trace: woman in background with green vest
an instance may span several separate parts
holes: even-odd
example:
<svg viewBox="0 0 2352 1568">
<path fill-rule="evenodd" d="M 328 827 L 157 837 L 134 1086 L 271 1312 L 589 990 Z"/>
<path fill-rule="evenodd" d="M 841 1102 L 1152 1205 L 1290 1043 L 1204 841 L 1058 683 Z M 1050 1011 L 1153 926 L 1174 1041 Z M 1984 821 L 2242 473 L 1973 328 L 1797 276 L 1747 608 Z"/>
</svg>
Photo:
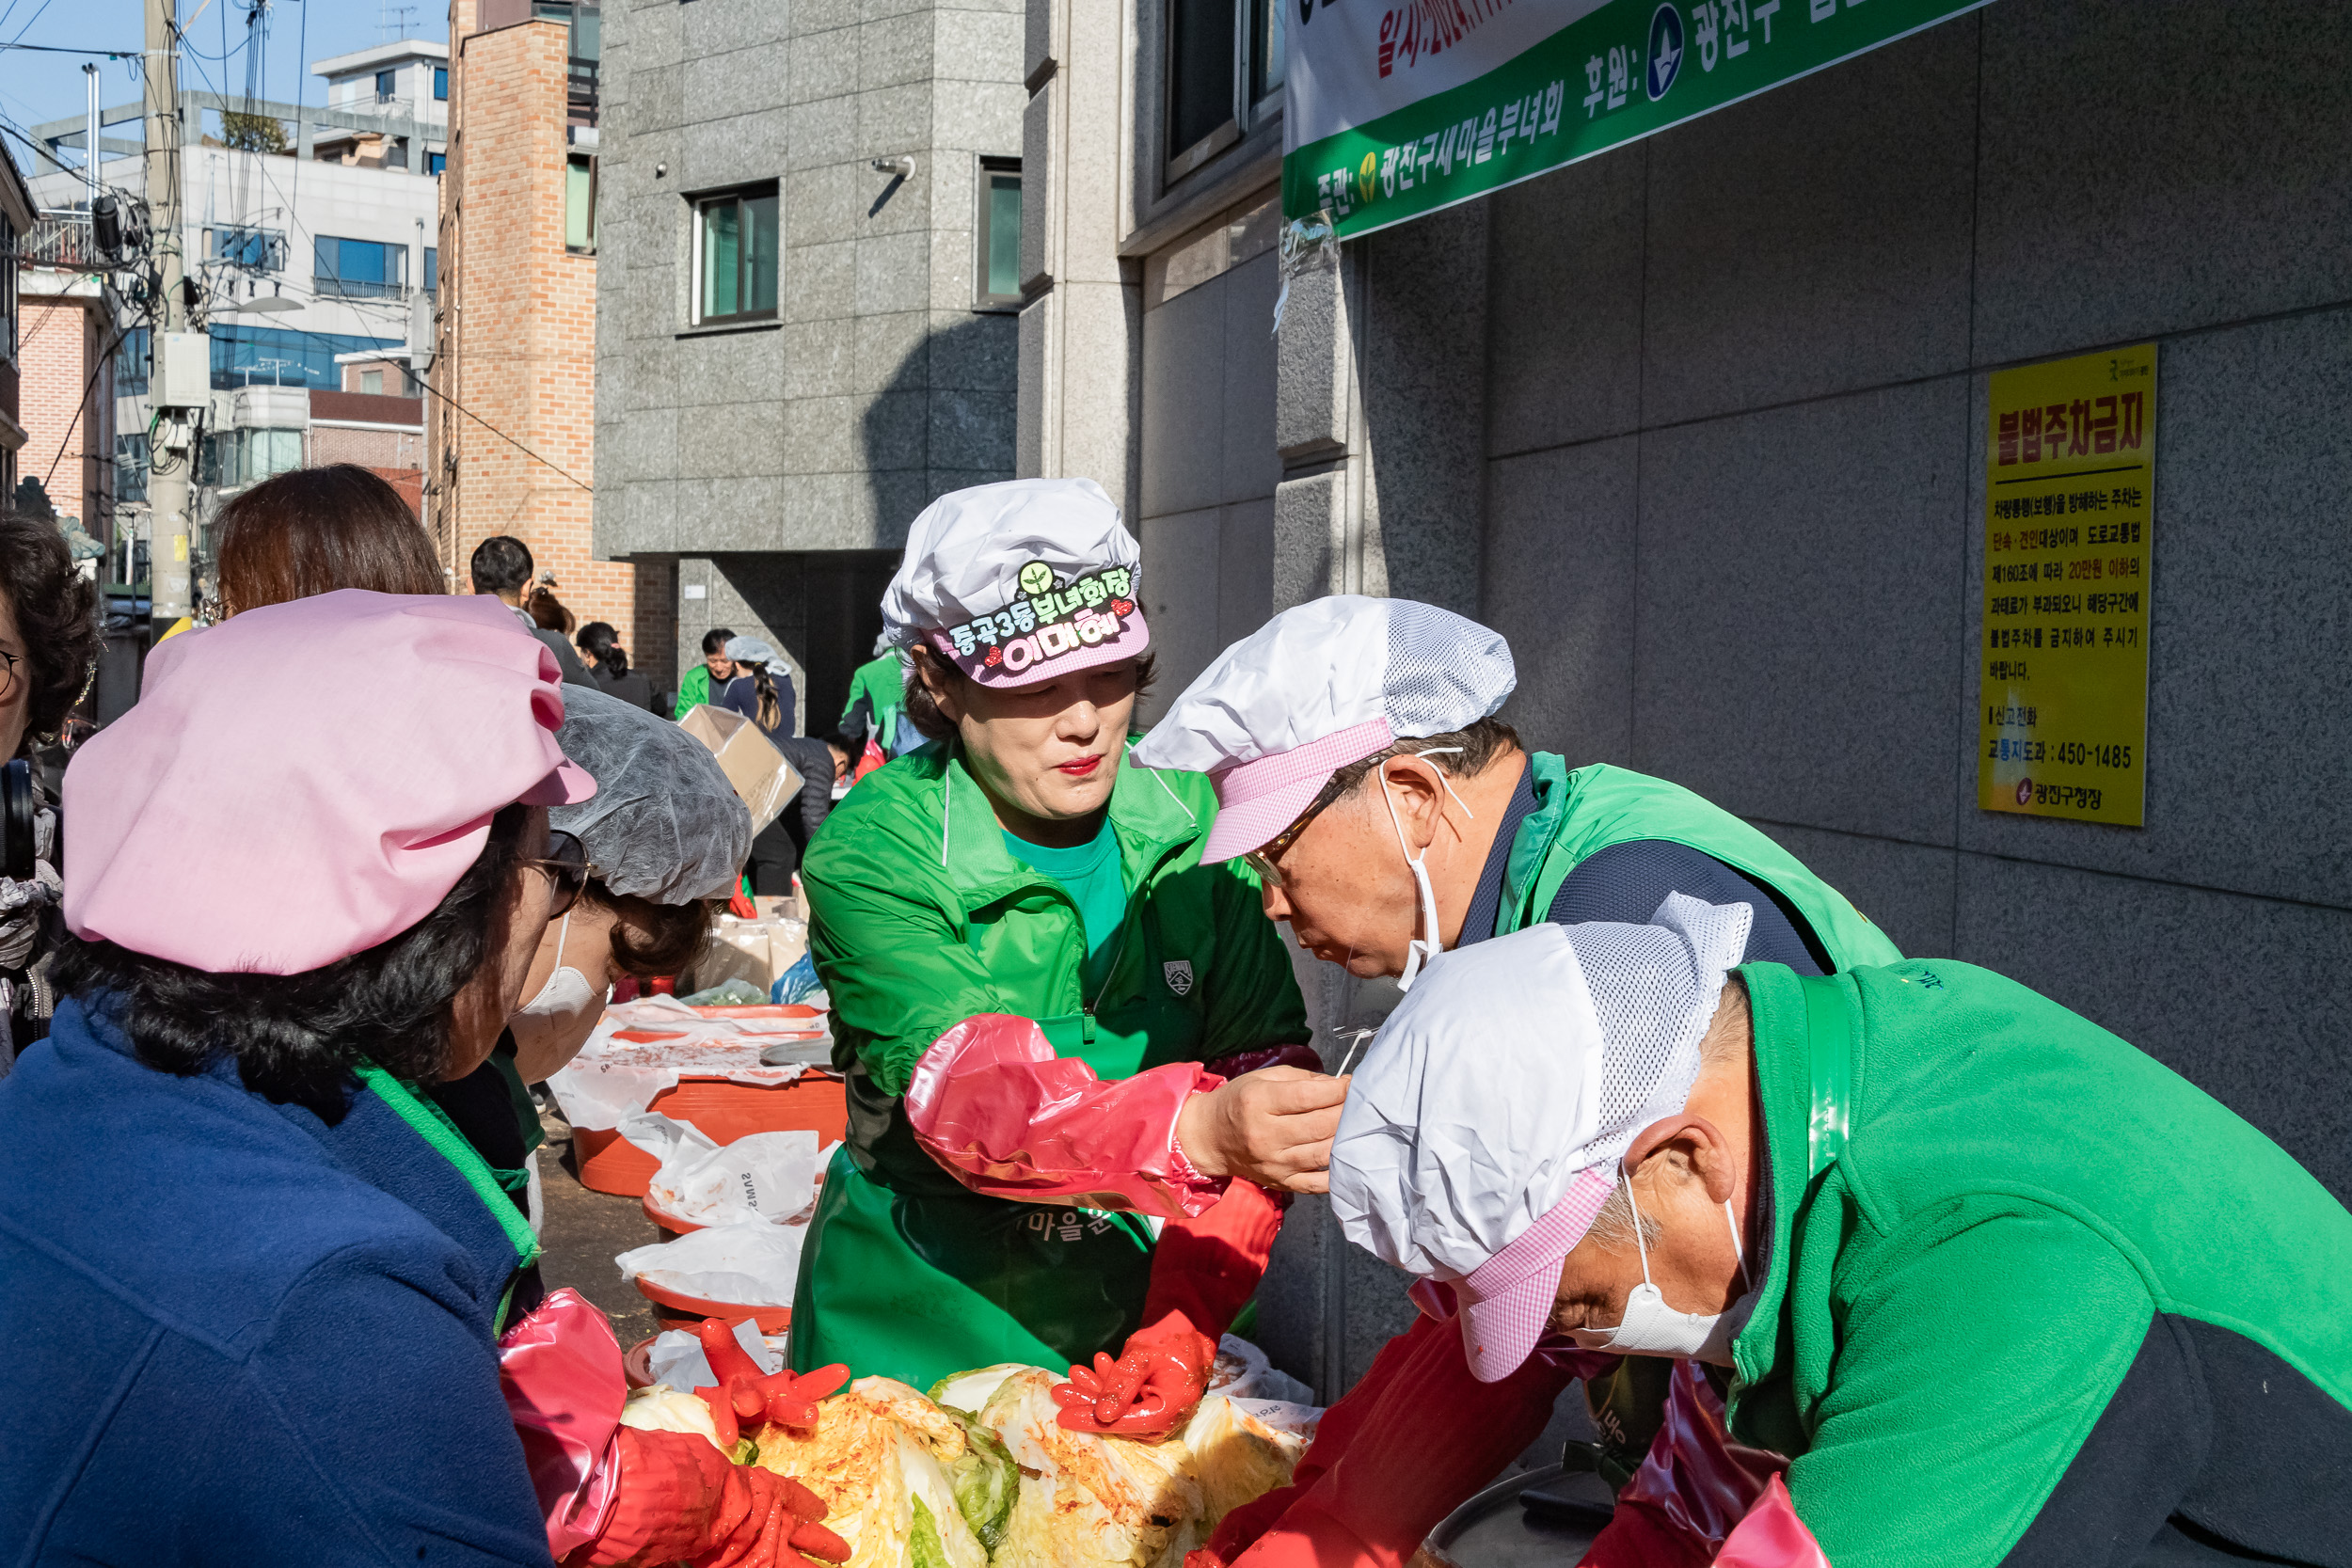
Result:
<svg viewBox="0 0 2352 1568">
<path fill-rule="evenodd" d="M 1546 923 L 1648 923 L 1670 894 L 1753 911 L 1740 962 L 1777 961 L 1808 977 L 1899 960 L 1900 951 L 1845 898 L 1759 832 L 1679 785 L 1604 764 L 1570 769 L 1559 755 L 1525 752 L 1512 728 L 1493 717 L 1517 685 L 1509 646 L 1499 634 L 1452 612 L 1412 601 L 1336 595 L 1291 609 L 1217 657 L 1134 751 L 1137 766 L 1208 775 L 1220 808 L 1203 860 L 1246 859 L 1263 880 L 1265 911 L 1304 948 L 1365 978 L 1394 975 L 1407 990 L 1436 954 Z M 1539 1434 L 1557 1397 L 1581 1371 L 1572 1359 L 1533 1358 L 1509 1380 L 1479 1385 L 1464 1370 L 1458 1336 L 1430 1333 L 1426 1321 L 1391 1342 L 1322 1430 L 1344 1433 L 1385 1389 L 1446 1386 L 1445 1427 L 1421 1435 L 1463 1458 L 1460 1473 L 1492 1477 Z M 1638 1467 L 1661 1418 L 1666 1362 L 1628 1360 L 1587 1382 L 1604 1436 L 1603 1469 L 1619 1485 Z M 1274 1524 L 1327 1462 L 1310 1449 L 1297 1483 L 1232 1514 L 1216 1542 L 1235 1553 Z"/>
<path fill-rule="evenodd" d="M 923 1387 L 950 1372 L 1009 1360 L 1056 1368 L 1088 1360 L 1174 1310 L 1213 1337 L 1253 1291 L 1279 1211 L 1255 1185 L 1311 1182 L 1325 1166 L 1344 1084 L 1275 1060 L 1311 1062 L 1302 1003 L 1279 935 L 1259 917 L 1256 884 L 1240 867 L 1200 863 L 1216 806 L 1205 782 L 1125 767 L 1128 721 L 1149 669 L 1135 541 L 1090 480 L 1000 483 L 945 496 L 917 518 L 882 609 L 895 644 L 908 649 L 920 684 L 903 718 L 937 739 L 877 772 L 846 799 L 813 842 L 803 871 L 816 963 L 832 997 L 836 1061 L 850 1079 L 850 1131 L 825 1179 L 793 1302 L 791 1360 L 801 1370 L 838 1361 Z M 1160 1232 L 1140 1212 L 1188 1214 Z"/>
</svg>

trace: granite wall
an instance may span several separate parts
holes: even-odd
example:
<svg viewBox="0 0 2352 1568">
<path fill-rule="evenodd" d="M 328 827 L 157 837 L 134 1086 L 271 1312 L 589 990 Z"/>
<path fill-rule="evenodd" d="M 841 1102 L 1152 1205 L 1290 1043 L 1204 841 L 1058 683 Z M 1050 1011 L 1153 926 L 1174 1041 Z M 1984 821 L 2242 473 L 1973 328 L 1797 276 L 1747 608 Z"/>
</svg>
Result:
<svg viewBox="0 0 2352 1568">
<path fill-rule="evenodd" d="M 974 249 L 979 158 L 1022 152 L 1022 4 L 1015 0 L 627 0 L 605 8 L 604 122 L 600 129 L 596 545 L 606 557 L 723 562 L 680 572 L 680 593 L 698 583 L 712 596 L 678 602 L 679 669 L 688 668 L 721 607 L 737 631 L 770 634 L 806 681 L 810 658 L 828 668 L 836 651 L 808 646 L 809 622 L 762 620 L 763 607 L 803 603 L 814 585 L 776 579 L 823 557 L 901 546 L 912 517 L 942 491 L 1012 476 L 1018 324 L 1008 310 L 977 308 Z M 691 236 L 695 197 L 765 183 L 779 189 L 782 262 L 775 321 L 700 329 L 690 325 Z M 872 159 L 913 157 L 910 178 L 875 170 Z"/>
</svg>

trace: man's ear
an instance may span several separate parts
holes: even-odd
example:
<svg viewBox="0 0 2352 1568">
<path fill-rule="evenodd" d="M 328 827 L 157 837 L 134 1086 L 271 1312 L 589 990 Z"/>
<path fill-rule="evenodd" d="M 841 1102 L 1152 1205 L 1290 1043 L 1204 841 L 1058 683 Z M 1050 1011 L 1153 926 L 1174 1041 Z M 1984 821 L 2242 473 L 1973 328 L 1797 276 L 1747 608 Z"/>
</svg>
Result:
<svg viewBox="0 0 2352 1568">
<path fill-rule="evenodd" d="M 1384 784 L 1406 841 L 1416 855 L 1435 840 L 1440 811 L 1438 799 L 1441 786 L 1434 776 L 1434 766 L 1424 761 L 1394 756 L 1382 762 L 1372 783 L 1377 790 Z M 1376 813 L 1384 816 L 1389 807 L 1376 800 L 1369 803 Z"/>
<path fill-rule="evenodd" d="M 913 663 L 918 678 L 931 697 L 941 715 L 952 724 L 961 724 L 961 712 L 949 689 L 950 684 L 932 657 L 916 657 Z"/>
<path fill-rule="evenodd" d="M 1655 1153 L 1673 1151 L 1682 1153 L 1687 1168 L 1703 1183 L 1711 1202 L 1728 1202 L 1736 1188 L 1736 1174 L 1729 1146 L 1722 1132 L 1708 1118 L 1687 1112 L 1655 1122 L 1638 1133 L 1623 1158 L 1627 1170 L 1635 1171 Z"/>
</svg>

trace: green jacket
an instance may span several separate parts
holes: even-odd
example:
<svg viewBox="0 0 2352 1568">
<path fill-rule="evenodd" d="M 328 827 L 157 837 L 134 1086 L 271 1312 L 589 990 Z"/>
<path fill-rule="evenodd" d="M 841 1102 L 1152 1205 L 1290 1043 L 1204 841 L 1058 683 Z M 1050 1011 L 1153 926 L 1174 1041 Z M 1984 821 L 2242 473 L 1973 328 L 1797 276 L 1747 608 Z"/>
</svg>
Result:
<svg viewBox="0 0 2352 1568">
<path fill-rule="evenodd" d="M 709 702 L 709 672 L 707 663 L 697 662 L 686 673 L 681 681 L 674 719 L 682 720 L 692 707 Z"/>
<path fill-rule="evenodd" d="M 1769 1259 L 1753 1317 L 1735 1343 L 1729 1421 L 1737 1438 L 1792 1456 L 1787 1481 L 1796 1507 L 1836 1568 L 1990 1568 L 2007 1557 L 2083 1452 L 2097 1475 L 2053 1510 L 2034 1560 L 2106 1560 L 2112 1539 L 2052 1556 L 2051 1531 L 2154 1529 L 2164 1519 L 2105 1518 L 2101 1508 L 2165 1466 L 2187 1467 L 2165 1495 L 2190 1498 L 2179 1511 L 2244 1545 L 2300 1561 L 2341 1561 L 2345 1538 L 2313 1522 L 2343 1506 L 2344 1436 L 2352 1421 L 2352 1217 L 2293 1159 L 2223 1106 L 2127 1043 L 2012 981 L 1959 962 L 1914 960 L 1813 980 L 1771 964 L 1742 969 L 1753 1005 L 1757 1085 L 1770 1162 Z M 2177 1397 L 2122 1400 L 2087 1450 L 2128 1370 L 2164 1369 L 2186 1356 Z M 2178 1422 L 2178 1440 L 2144 1430 L 2153 1419 Z"/>
<path fill-rule="evenodd" d="M 1155 1231 L 1136 1219 L 972 1194 L 916 1145 L 898 1100 L 919 1057 L 946 1029 L 977 1013 L 1009 1013 L 1038 1020 L 1057 1050 L 1111 1081 L 1159 1065 L 1305 1040 L 1310 1033 L 1287 953 L 1244 865 L 1199 863 L 1215 800 L 1205 778 L 1120 767 L 1108 812 L 1131 897 L 1109 974 L 1096 996 L 1081 994 L 1086 941 L 1076 907 L 1061 884 L 1010 856 L 988 800 L 947 744 L 933 742 L 875 771 L 842 801 L 813 840 L 802 873 L 811 910 L 811 948 L 832 1001 L 835 1063 L 849 1079 L 850 1131 L 827 1178 L 804 1252 L 792 1323 L 792 1363 L 803 1370 L 836 1360 L 923 1387 L 948 1372 L 1007 1360 L 1062 1366 L 1120 1346 L 1139 1322 Z"/>
<path fill-rule="evenodd" d="M 859 667 L 854 673 L 839 727 L 847 733 L 860 699 L 866 701 L 871 714 L 870 735 L 886 758 L 895 755 L 898 728 L 904 703 L 904 677 L 899 655 L 894 649 Z"/>
</svg>

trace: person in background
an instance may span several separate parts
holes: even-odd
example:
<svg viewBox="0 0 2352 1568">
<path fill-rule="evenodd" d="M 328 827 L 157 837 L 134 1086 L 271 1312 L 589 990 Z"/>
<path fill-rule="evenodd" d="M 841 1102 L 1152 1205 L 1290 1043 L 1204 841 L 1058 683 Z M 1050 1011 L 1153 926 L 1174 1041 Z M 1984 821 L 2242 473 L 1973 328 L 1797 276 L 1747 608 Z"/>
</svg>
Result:
<svg viewBox="0 0 2352 1568">
<path fill-rule="evenodd" d="M 617 632 L 608 622 L 591 622 L 580 627 L 575 640 L 582 657 L 602 689 L 623 701 L 654 713 L 660 712 L 649 682 L 642 673 L 632 672 L 626 650 L 617 642 Z"/>
<path fill-rule="evenodd" d="M 853 756 L 861 753 L 869 739 L 884 761 L 927 743 L 920 731 L 904 721 L 905 688 L 910 667 L 908 657 L 892 646 L 885 632 L 875 644 L 876 657 L 852 673 L 849 702 L 840 721 L 839 731 L 853 743 Z"/>
<path fill-rule="evenodd" d="M 432 1100 L 493 1170 L 502 1189 L 538 1232 L 544 1218 L 537 1152 L 545 1137 L 527 1085 L 542 1082 L 576 1055 L 600 1019 L 613 984 L 624 974 L 644 980 L 677 973 L 692 961 L 752 846 L 749 812 L 707 749 L 674 724 L 603 691 L 569 690 L 557 739 L 564 752 L 596 783 L 594 798 L 549 809 L 549 858 L 578 868 L 583 879 L 579 900 L 543 930 L 516 1010 L 483 1069 L 431 1090 Z M 516 1277 L 514 1310 L 527 1313 L 546 1293 L 535 1264 Z"/>
<path fill-rule="evenodd" d="M 863 750 L 862 744 L 843 733 L 835 732 L 822 737 L 833 764 L 834 779 L 831 799 L 836 802 L 846 795 L 856 779 L 856 766 Z"/>
<path fill-rule="evenodd" d="M 542 572 L 526 597 L 524 607 L 540 629 L 557 632 L 568 638 L 573 635 L 578 626 L 577 617 L 554 594 L 555 583 L 551 573 Z"/>
<path fill-rule="evenodd" d="M 780 815 L 755 837 L 747 870 L 755 895 L 789 895 L 793 879 L 805 856 L 808 844 L 832 809 L 837 774 L 834 751 L 823 738 L 772 735 L 768 737 L 801 777 L 803 784 Z"/>
<path fill-rule="evenodd" d="M 221 621 L 249 610 L 348 587 L 408 595 L 446 594 L 448 582 L 428 538 L 405 502 L 386 481 L 365 468 L 350 464 L 287 471 L 241 492 L 222 506 L 215 524 L 219 541 L 215 572 Z"/>
<path fill-rule="evenodd" d="M 255 610 L 150 655 L 142 701 L 80 749 L 66 775 L 66 923 L 78 938 L 56 960 L 62 1003 L 52 1033 L 0 1086 L 0 1333 L 10 1462 L 0 1469 L 0 1535 L 23 1561 L 278 1565 L 457 1560 L 547 1566 L 554 1534 L 500 1374 L 513 1278 L 537 1246 L 479 1158 L 416 1096 L 416 1086 L 472 1071 L 514 1011 L 538 936 L 580 885 L 546 857 L 548 807 L 584 800 L 596 787 L 559 750 L 553 729 L 564 705 L 551 662 L 480 600 L 339 593 Z M 779 1481 L 732 1465 L 697 1435 L 615 1430 L 615 1408 L 587 1448 L 609 1464 L 598 1517 L 570 1534 L 593 1563 L 706 1558 L 770 1566 Z M 365 704 L 323 704 L 299 725 L 283 719 L 287 670 L 367 668 L 384 677 Z M 599 1360 L 619 1371 L 619 1349 L 599 1314 Z"/>
<path fill-rule="evenodd" d="M 724 652 L 727 643 L 736 635 L 730 628 L 716 627 L 706 633 L 701 641 L 703 661 L 688 671 L 682 678 L 673 717 L 681 721 L 693 706 L 712 703 L 711 690 L 731 673 L 732 666 Z"/>
<path fill-rule="evenodd" d="M 0 762 L 29 758 L 34 749 L 54 740 L 89 681 L 103 645 L 94 586 L 76 571 L 65 540 L 54 521 L 11 514 L 0 516 Z M 61 893 L 56 803 L 43 798 L 34 819 L 35 856 L 31 876 L 19 881 L 0 874 L 0 1077 L 8 1073 L 18 1051 L 45 1036 L 56 1001 L 45 970 L 60 935 L 51 915 Z"/>
<path fill-rule="evenodd" d="M 714 672 L 711 704 L 749 717 L 770 738 L 792 735 L 796 729 L 797 697 L 790 671 L 769 641 L 755 637 L 740 636 L 730 638 L 724 649 L 731 672 L 723 684 Z"/>
<path fill-rule="evenodd" d="M 525 594 L 531 586 L 533 564 L 528 546 L 512 536 L 497 535 L 486 538 L 474 549 L 469 567 L 474 594 L 493 595 L 512 610 L 516 621 L 552 651 L 566 684 L 594 687 L 595 681 L 562 632 L 545 629 L 525 606 Z"/>
</svg>

